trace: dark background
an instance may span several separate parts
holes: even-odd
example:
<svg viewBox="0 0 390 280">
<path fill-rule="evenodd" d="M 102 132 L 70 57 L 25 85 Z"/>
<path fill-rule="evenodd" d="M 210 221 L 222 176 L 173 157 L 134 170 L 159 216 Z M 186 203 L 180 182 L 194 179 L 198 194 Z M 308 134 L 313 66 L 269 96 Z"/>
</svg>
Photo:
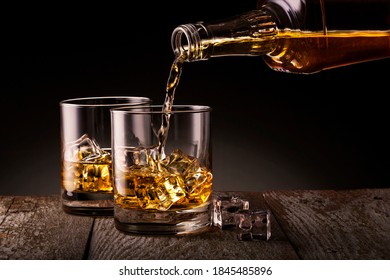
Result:
<svg viewBox="0 0 390 280">
<path fill-rule="evenodd" d="M 243 190 L 353 188 L 389 187 L 389 128 L 388 119 L 389 69 L 390 63 L 388 59 L 329 70 L 314 75 L 299 75 L 279 73 L 268 68 L 260 57 L 226 57 L 185 64 L 175 100 L 175 104 L 202 104 L 213 106 L 213 165 L 215 190 Z M 155 103 L 163 103 L 169 70 L 174 58 L 169 39 L 174 28 L 180 24 L 221 19 L 255 8 L 255 1 L 230 2 L 214 0 L 199 2 L 166 1 L 157 4 L 145 1 L 133 6 L 102 3 L 89 6 L 58 1 L 54 4 L 3 6 L 1 21 L 1 98 L 0 195 L 55 194 L 60 192 L 59 101 L 70 98 L 103 95 L 141 95 L 151 97 Z"/>
</svg>

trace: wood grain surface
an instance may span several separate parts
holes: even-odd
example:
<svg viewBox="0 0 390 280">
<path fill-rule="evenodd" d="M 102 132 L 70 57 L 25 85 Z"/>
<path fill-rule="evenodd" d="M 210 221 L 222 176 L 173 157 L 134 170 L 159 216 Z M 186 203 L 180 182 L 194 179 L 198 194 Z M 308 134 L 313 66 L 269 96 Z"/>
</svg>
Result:
<svg viewBox="0 0 390 280">
<path fill-rule="evenodd" d="M 312 260 L 343 259 L 347 260 L 360 259 L 374 260 L 383 259 L 390 259 L 390 188 L 382 189 L 330 190 L 282 190 L 263 192 L 215 192 L 214 196 L 221 194 L 240 196 L 249 200 L 251 208 L 271 209 L 271 223 L 272 235 L 270 241 L 238 241 L 235 228 L 222 230 L 212 226 L 209 231 L 198 235 L 177 237 L 173 236 L 158 236 L 134 235 L 121 232 L 115 228 L 113 217 L 96 217 L 78 216 L 66 214 L 62 210 L 59 196 L 0 196 L 0 259 L 51 260 L 65 259 L 120 260 L 131 259 L 138 260 L 143 259 L 147 260 L 202 259 L 206 260 L 259 259 L 293 260 L 300 259 Z"/>
<path fill-rule="evenodd" d="M 356 259 L 390 259 L 390 189 L 358 189 L 341 191 L 329 190 L 323 190 L 271 191 L 264 194 L 265 199 L 269 205 L 288 238 L 302 259 L 345 259 L 349 260 Z"/>
<path fill-rule="evenodd" d="M 37 260 L 60 259 L 83 259 L 88 243 L 88 239 L 93 223 L 93 218 L 68 215 L 63 212 L 61 208 L 59 196 L 36 197 L 30 196 L 0 197 L 0 259 L 33 259 Z"/>
<path fill-rule="evenodd" d="M 193 236 L 184 236 L 180 237 L 170 236 L 147 236 L 126 234 L 115 229 L 114 222 L 112 218 L 97 218 L 95 223 L 91 241 L 90 251 L 88 255 L 90 259 L 178 259 L 242 259 L 298 259 L 297 255 L 281 229 L 272 215 L 271 216 L 272 238 L 268 241 L 238 241 L 235 228 L 221 230 L 216 227 L 212 227 L 208 232 Z M 266 208 L 263 198 L 261 193 L 249 193 L 235 192 L 223 193 L 219 192 L 214 195 L 220 194 L 237 195 L 249 200 L 251 207 Z"/>
</svg>

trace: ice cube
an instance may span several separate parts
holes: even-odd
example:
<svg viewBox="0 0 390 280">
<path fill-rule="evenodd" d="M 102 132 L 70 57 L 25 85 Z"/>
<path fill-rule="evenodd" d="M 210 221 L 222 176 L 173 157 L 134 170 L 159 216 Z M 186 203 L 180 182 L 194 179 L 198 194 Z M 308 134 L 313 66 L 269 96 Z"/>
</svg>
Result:
<svg viewBox="0 0 390 280">
<path fill-rule="evenodd" d="M 247 210 L 240 210 L 235 213 L 234 217 L 235 223 L 237 230 L 237 236 L 238 240 L 245 241 L 249 241 L 253 239 L 252 234 L 252 229 L 253 223 L 252 215 L 251 211 L 246 209 Z"/>
<path fill-rule="evenodd" d="M 224 195 L 216 197 L 213 201 L 213 225 L 218 227 L 222 229 L 235 226 L 235 214 L 240 210 L 244 210 L 249 209 L 249 201 L 241 198 L 238 196 L 222 196 Z"/>
<path fill-rule="evenodd" d="M 160 167 L 156 159 L 156 151 L 157 147 L 145 148 L 141 148 L 128 147 L 120 149 L 120 148 L 115 149 L 114 153 L 115 159 L 115 168 L 120 171 L 125 172 L 131 168 L 136 168 L 138 169 L 143 166 L 149 169 L 153 170 Z"/>
<path fill-rule="evenodd" d="M 270 210 L 266 209 L 267 210 L 260 209 L 256 209 L 252 211 L 252 216 L 254 220 L 252 228 L 252 235 L 253 239 L 258 240 L 269 240 L 271 236 L 271 229 L 270 214 Z"/>
<path fill-rule="evenodd" d="M 206 168 L 200 167 L 198 160 L 185 154 L 179 150 L 174 151 L 172 154 L 161 160 L 157 146 L 148 148 L 128 148 L 121 150 L 115 149 L 115 177 L 116 187 L 119 193 L 126 196 L 131 200 L 133 204 L 137 204 L 141 209 L 155 209 L 163 211 L 169 210 L 172 207 L 187 207 L 190 205 L 197 205 L 207 202 L 212 192 L 212 173 Z M 118 179 L 123 176 L 125 179 Z"/>
<path fill-rule="evenodd" d="M 73 142 L 69 143 L 65 146 L 64 157 L 64 161 L 75 162 L 87 162 L 91 161 L 96 162 L 106 162 L 110 161 L 110 154 L 106 151 L 100 148 L 94 139 L 89 138 L 87 134 L 83 134 L 80 138 Z"/>
<path fill-rule="evenodd" d="M 75 141 L 70 143 L 65 146 L 62 174 L 63 178 L 63 186 L 67 191 L 104 192 L 112 192 L 111 157 L 110 153 L 100 148 L 94 139 L 89 138 L 87 134 L 85 134 Z"/>
<path fill-rule="evenodd" d="M 260 240 L 264 240 L 266 241 L 270 239 L 271 235 L 270 210 L 266 209 L 255 209 L 251 210 L 241 210 L 235 213 L 235 221 L 237 232 L 237 239 L 243 241 Z"/>
<path fill-rule="evenodd" d="M 184 179 L 185 181 L 185 187 L 186 191 L 190 197 L 195 197 L 199 199 L 203 202 L 206 202 L 211 194 L 212 183 L 213 175 L 208 169 L 199 167 L 195 172 L 188 172 Z"/>
<path fill-rule="evenodd" d="M 184 183 L 181 177 L 174 174 L 165 173 L 167 174 L 159 174 L 156 188 L 155 188 L 159 201 L 160 201 L 159 210 L 168 210 L 173 204 L 181 199 L 185 198 L 184 186 L 185 187 Z"/>
<path fill-rule="evenodd" d="M 186 155 L 180 150 L 174 150 L 169 156 L 165 158 L 162 162 L 168 170 L 169 172 L 182 175 L 184 178 L 188 172 L 194 171 L 198 169 L 199 167 L 199 163 L 197 159 L 193 157 Z"/>
</svg>

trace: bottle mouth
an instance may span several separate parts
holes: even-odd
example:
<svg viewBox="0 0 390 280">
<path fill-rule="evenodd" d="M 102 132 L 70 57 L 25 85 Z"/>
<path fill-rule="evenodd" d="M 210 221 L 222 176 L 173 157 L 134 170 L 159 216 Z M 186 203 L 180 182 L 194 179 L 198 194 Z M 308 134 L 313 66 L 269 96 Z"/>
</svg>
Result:
<svg viewBox="0 0 390 280">
<path fill-rule="evenodd" d="M 200 31 L 204 31 L 207 29 L 200 23 L 196 24 L 188 24 L 180 25 L 174 29 L 171 38 L 171 45 L 174 53 L 176 57 L 180 56 L 184 57 L 185 60 L 190 61 L 195 60 L 195 59 L 199 60 L 201 55 L 201 42 Z"/>
</svg>

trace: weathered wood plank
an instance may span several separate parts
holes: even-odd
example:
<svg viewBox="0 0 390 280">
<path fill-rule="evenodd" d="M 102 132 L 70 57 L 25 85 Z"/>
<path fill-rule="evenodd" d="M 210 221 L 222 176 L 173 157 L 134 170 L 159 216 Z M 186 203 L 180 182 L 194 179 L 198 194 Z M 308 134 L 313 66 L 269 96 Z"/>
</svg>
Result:
<svg viewBox="0 0 390 280">
<path fill-rule="evenodd" d="M 299 259 L 293 248 L 286 238 L 273 216 L 271 215 L 272 238 L 268 241 L 238 241 L 236 237 L 236 233 L 234 229 L 221 230 L 213 226 L 210 231 L 199 235 L 178 237 L 170 236 L 142 236 L 126 234 L 115 229 L 113 218 L 96 218 L 91 243 L 89 254 L 89 259 L 151 259 L 155 260 L 162 259 L 173 259 L 177 260 L 186 259 Z M 247 198 L 250 202 L 251 207 L 266 207 L 261 193 L 228 192 L 227 194 L 231 195 L 235 194 Z"/>
<path fill-rule="evenodd" d="M 89 235 L 93 222 L 93 218 L 73 216 L 66 214 L 62 211 L 59 196 L 36 197 L 32 196 L 0 196 L 0 259 L 21 259 L 30 260 L 34 259 L 38 260 L 65 259 L 82 259 L 87 245 Z"/>
<path fill-rule="evenodd" d="M 390 259 L 390 189 L 359 189 L 342 191 L 328 190 L 320 190 L 274 191 L 266 192 L 264 196 L 278 222 L 297 251 L 298 255 L 303 259 Z"/>
</svg>

